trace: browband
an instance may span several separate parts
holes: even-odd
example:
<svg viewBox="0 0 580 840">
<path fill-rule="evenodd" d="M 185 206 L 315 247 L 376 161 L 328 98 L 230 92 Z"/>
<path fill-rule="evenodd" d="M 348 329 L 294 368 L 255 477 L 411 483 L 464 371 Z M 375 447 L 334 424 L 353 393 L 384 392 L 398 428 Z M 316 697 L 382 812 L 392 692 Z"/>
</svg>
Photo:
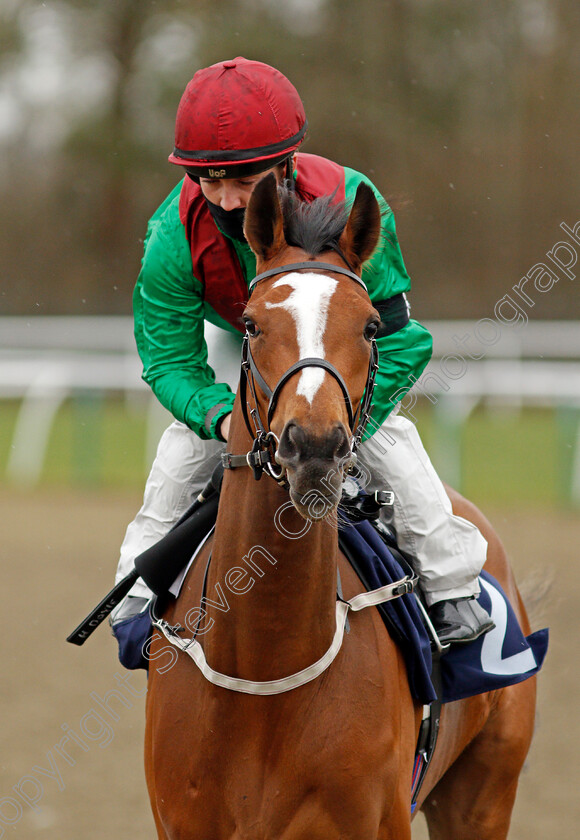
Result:
<svg viewBox="0 0 580 840">
<path fill-rule="evenodd" d="M 359 276 L 349 269 L 331 264 L 322 262 L 310 261 L 306 261 L 273 268 L 259 274 L 253 278 L 249 285 L 249 291 L 252 292 L 255 285 L 260 281 L 279 274 L 302 270 L 320 270 L 329 271 L 347 276 L 357 282 L 366 291 L 368 291 L 366 285 Z"/>
</svg>

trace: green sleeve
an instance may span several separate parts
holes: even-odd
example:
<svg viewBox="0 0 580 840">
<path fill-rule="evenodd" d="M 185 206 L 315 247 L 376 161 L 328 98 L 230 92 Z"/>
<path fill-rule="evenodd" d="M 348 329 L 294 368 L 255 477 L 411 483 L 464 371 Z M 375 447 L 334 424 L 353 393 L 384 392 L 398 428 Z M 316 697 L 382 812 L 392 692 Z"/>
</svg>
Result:
<svg viewBox="0 0 580 840">
<path fill-rule="evenodd" d="M 405 327 L 389 336 L 377 339 L 379 354 L 379 370 L 377 374 L 371 415 L 372 419 L 371 428 L 380 427 L 390 413 L 414 384 L 414 380 L 419 378 L 431 357 L 433 344 L 431 335 L 428 330 L 412 318 Z"/>
<path fill-rule="evenodd" d="M 379 354 L 379 366 L 373 400 L 371 428 L 380 426 L 395 406 L 412 386 L 414 381 L 409 377 L 419 378 L 431 357 L 432 351 L 432 338 L 427 329 L 413 319 L 406 326 L 391 335 L 377 339 Z M 346 202 L 353 201 L 358 184 L 364 181 L 372 187 L 379 201 L 382 214 L 382 235 L 376 251 L 364 267 L 362 276 L 373 302 L 383 301 L 397 294 L 409 292 L 411 284 L 404 262 L 396 233 L 394 214 L 383 197 L 365 176 L 345 167 Z"/>
<path fill-rule="evenodd" d="M 136 342 L 143 365 L 143 378 L 149 384 L 162 405 L 203 439 L 218 438 L 217 428 L 225 415 L 231 411 L 235 397 L 227 383 L 215 383 L 215 375 L 208 363 L 207 348 L 204 338 L 204 308 L 201 283 L 193 276 L 189 245 L 179 215 L 180 183 L 150 220 L 141 270 L 133 296 Z"/>
</svg>

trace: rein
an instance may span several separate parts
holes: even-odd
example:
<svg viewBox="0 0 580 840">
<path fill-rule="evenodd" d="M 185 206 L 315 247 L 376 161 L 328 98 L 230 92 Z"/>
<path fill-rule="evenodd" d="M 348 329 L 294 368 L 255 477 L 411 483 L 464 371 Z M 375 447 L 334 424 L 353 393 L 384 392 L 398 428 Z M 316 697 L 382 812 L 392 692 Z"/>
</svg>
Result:
<svg viewBox="0 0 580 840">
<path fill-rule="evenodd" d="M 253 447 L 246 455 L 222 454 L 222 464 L 226 470 L 248 465 L 254 472 L 254 477 L 259 480 L 264 470 L 275 480 L 285 485 L 283 468 L 276 470 L 276 455 L 278 440 L 271 430 L 270 425 L 282 388 L 295 374 L 308 367 L 320 367 L 329 373 L 339 385 L 345 399 L 351 436 L 351 453 L 355 455 L 369 418 L 378 364 L 378 351 L 375 339 L 370 339 L 371 351 L 364 396 L 355 412 L 343 378 L 334 365 L 321 357 L 306 357 L 293 364 L 280 378 L 272 390 L 260 372 L 251 353 L 249 334 L 247 330 L 243 341 L 240 383 L 240 395 L 244 420 L 253 442 Z M 290 272 L 316 269 L 342 274 L 354 280 L 367 292 L 367 287 L 359 276 L 350 269 L 324 262 L 304 261 L 270 269 L 257 275 L 249 284 L 250 295 L 258 282 L 273 276 Z M 262 420 L 257 403 L 255 383 L 269 400 L 266 422 Z M 255 406 L 248 411 L 247 392 L 249 387 Z M 254 425 L 252 429 L 250 414 Z"/>
</svg>

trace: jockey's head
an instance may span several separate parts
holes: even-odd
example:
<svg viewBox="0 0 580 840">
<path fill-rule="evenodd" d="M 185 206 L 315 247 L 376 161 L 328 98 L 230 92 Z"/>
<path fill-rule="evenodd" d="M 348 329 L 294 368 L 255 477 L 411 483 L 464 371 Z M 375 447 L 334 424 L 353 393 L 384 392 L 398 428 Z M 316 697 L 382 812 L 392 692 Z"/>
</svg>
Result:
<svg viewBox="0 0 580 840">
<path fill-rule="evenodd" d="M 168 161 L 184 168 L 188 176 L 198 182 L 220 228 L 229 234 L 228 224 L 233 221 L 232 236 L 240 233 L 243 213 L 255 184 L 271 171 L 275 171 L 279 179 L 291 176 L 293 155 L 303 141 L 307 126 L 303 104 L 295 88 L 283 74 L 267 64 L 239 57 L 198 71 L 185 89 L 177 112 L 174 150 Z"/>
</svg>

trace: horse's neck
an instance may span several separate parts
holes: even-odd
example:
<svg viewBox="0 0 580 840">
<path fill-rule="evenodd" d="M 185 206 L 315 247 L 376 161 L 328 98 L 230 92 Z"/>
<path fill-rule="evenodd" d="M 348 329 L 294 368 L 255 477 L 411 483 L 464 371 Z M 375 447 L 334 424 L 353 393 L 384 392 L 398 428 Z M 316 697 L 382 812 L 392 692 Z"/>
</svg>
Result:
<svg viewBox="0 0 580 840">
<path fill-rule="evenodd" d="M 338 551 L 336 529 L 330 522 L 308 523 L 299 515 L 289 501 L 288 493 L 265 474 L 256 482 L 249 467 L 225 472 L 206 594 L 215 603 L 206 607 L 215 620 L 203 643 L 212 666 L 247 679 L 274 679 L 305 667 L 318 659 L 330 645 L 335 629 L 337 562 Z M 249 448 L 246 434 L 231 434 L 228 449 L 235 454 L 245 453 Z"/>
</svg>

